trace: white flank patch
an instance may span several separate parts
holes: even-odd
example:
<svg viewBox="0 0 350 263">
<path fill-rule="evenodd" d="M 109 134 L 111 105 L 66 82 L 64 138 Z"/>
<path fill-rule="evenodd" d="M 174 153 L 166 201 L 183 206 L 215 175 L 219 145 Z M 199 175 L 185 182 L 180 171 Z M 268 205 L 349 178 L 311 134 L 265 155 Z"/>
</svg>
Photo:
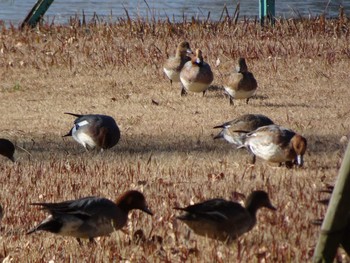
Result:
<svg viewBox="0 0 350 263">
<path fill-rule="evenodd" d="M 224 86 L 224 88 L 227 94 L 228 94 L 232 97 L 234 97 L 234 92 L 235 94 L 234 90 L 233 90 L 229 87 L 228 86 Z"/>
<path fill-rule="evenodd" d="M 255 94 L 256 90 L 246 91 L 242 90 L 236 91 L 232 89 L 229 86 L 225 86 L 224 88 L 227 93 L 235 99 L 244 99 L 252 97 Z"/>
<path fill-rule="evenodd" d="M 241 139 L 237 136 L 233 136 L 229 135 L 226 133 L 224 133 L 223 136 L 226 141 L 232 144 L 234 144 L 238 146 L 241 146 L 242 144 L 242 143 Z"/>
<path fill-rule="evenodd" d="M 170 79 L 174 82 L 180 82 L 180 73 L 175 71 L 176 70 L 169 70 L 165 68 L 163 68 L 164 72 L 167 76 Z"/>
<path fill-rule="evenodd" d="M 284 150 L 280 147 L 277 145 L 272 143 L 268 144 L 260 144 L 258 143 L 256 144 L 250 141 L 249 145 L 252 152 L 257 156 L 265 160 L 275 162 L 283 162 L 287 161 Z"/>
<path fill-rule="evenodd" d="M 181 78 L 181 81 L 186 90 L 188 90 L 194 92 L 202 92 L 206 90 L 209 86 L 209 84 L 194 82 L 190 82 L 186 80 L 183 78 Z"/>
<path fill-rule="evenodd" d="M 63 219 L 63 225 L 59 232 L 61 235 L 68 236 L 80 237 L 79 233 L 78 232 L 79 227 L 84 223 L 83 221 L 74 216 L 64 216 L 60 219 Z"/>
<path fill-rule="evenodd" d="M 74 133 L 74 129 L 72 135 L 73 137 L 77 142 L 81 144 L 82 144 L 86 149 L 87 145 L 91 148 L 95 148 L 96 144 L 92 138 L 90 136 L 83 132 L 79 132 L 79 131 Z"/>
</svg>

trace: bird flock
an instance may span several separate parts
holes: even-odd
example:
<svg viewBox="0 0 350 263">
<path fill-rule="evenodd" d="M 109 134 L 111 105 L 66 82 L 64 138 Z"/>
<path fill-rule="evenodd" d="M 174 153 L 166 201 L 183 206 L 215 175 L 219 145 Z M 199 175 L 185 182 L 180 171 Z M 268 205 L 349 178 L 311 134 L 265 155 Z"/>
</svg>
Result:
<svg viewBox="0 0 350 263">
<path fill-rule="evenodd" d="M 95 237 L 108 235 L 114 231 L 122 228 L 126 225 L 129 212 L 134 209 L 138 209 L 150 215 L 154 215 L 148 206 L 144 194 L 138 191 L 131 190 L 124 193 L 114 202 L 108 199 L 94 196 L 55 203 L 31 203 L 50 213 L 48 217 L 26 233 L 30 234 L 39 231 L 46 231 L 57 234 L 75 237 L 81 245 L 82 238 L 93 242 Z M 213 127 L 221 130 L 213 139 L 223 139 L 238 149 L 245 148 L 252 156 L 252 163 L 256 162 L 256 157 L 269 162 L 284 164 L 288 167 L 303 165 L 303 159 L 307 146 L 307 140 L 301 135 L 287 128 L 275 124 L 269 117 L 259 114 L 245 114 L 235 119 Z M 265 207 L 273 211 L 277 209 L 272 205 L 267 192 L 260 190 L 254 190 L 247 198 L 244 206 L 236 202 L 220 199 L 212 199 L 184 207 L 173 207 L 183 213 L 176 218 L 182 221 L 197 234 L 229 243 L 253 228 L 257 221 L 256 214 L 259 209 Z M 202 50 L 197 49 L 193 53 L 187 41 L 182 41 L 177 47 L 175 56 L 169 58 L 165 61 L 163 69 L 171 84 L 175 82 L 180 84 L 182 97 L 189 92 L 205 93 L 215 78 L 210 65 L 203 60 Z M 101 151 L 111 148 L 117 144 L 121 136 L 119 128 L 113 117 L 99 114 L 91 114 L 83 115 L 72 113 L 64 113 L 76 117 L 72 128 L 64 137 L 71 136 L 88 151 L 96 149 Z M 257 90 L 257 82 L 252 73 L 248 71 L 245 58 L 239 58 L 237 70 L 229 75 L 223 86 L 231 105 L 237 99 L 245 99 L 247 103 Z M 0 154 L 15 162 L 15 145 L 7 139 L 0 139 Z M 0 222 L 5 210 L 0 206 Z"/>
</svg>

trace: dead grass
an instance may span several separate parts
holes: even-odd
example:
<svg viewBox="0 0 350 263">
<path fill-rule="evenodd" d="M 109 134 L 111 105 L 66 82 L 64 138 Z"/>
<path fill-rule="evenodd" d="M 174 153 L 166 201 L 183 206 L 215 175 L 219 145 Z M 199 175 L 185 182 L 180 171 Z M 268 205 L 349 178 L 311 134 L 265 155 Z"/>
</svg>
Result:
<svg viewBox="0 0 350 263">
<path fill-rule="evenodd" d="M 29 153 L 17 148 L 18 163 L 12 164 L 2 158 L 0 178 L 2 183 L 1 202 L 5 209 L 5 216 L 1 224 L 0 258 L 12 259 L 16 262 L 102 262 L 126 260 L 133 262 L 301 262 L 310 261 L 320 229 L 310 224 L 310 220 L 323 216 L 325 208 L 317 204 L 320 195 L 317 191 L 326 182 L 334 183 L 345 147 L 340 141 L 342 136 L 349 136 L 349 80 L 350 55 L 349 22 L 344 18 L 326 21 L 322 17 L 304 21 L 290 20 L 277 21 L 275 28 L 262 28 L 253 21 L 237 22 L 227 17 L 221 23 L 192 21 L 175 24 L 161 21 L 121 20 L 114 24 L 90 24 L 80 27 L 76 20 L 69 26 L 57 26 L 43 25 L 40 29 L 19 31 L 14 28 L 2 28 L 0 36 L 0 112 L 1 136 L 12 140 Z M 59 201 L 91 195 L 99 195 L 113 199 L 129 188 L 142 190 L 155 214 L 153 218 L 140 212 L 132 213 L 128 229 L 130 236 L 119 232 L 99 240 L 96 246 L 79 246 L 76 240 L 43 233 L 26 236 L 25 232 L 46 216 L 28 204 L 37 201 Z M 217 132 L 211 128 L 245 113 L 263 113 L 278 123 L 305 135 L 309 142 L 304 169 L 279 168 L 260 161 L 252 168 L 248 163 L 248 154 L 243 150 L 236 150 L 224 142 L 213 141 L 212 136 Z M 248 195 L 254 189 L 265 189 L 279 210 L 275 213 L 265 210 L 259 212 L 258 224 L 253 230 L 228 247 L 218 242 L 189 234 L 185 225 L 175 220 L 176 213 L 172 207 L 215 197 L 232 198 L 234 190 Z M 205 98 L 195 93 L 181 99 L 179 85 L 171 85 L 162 73 L 162 61 L 174 52 L 176 44 L 183 39 L 188 40 L 193 48 L 200 47 L 214 72 L 214 85 L 221 87 L 224 75 L 233 70 L 238 56 L 244 56 L 259 85 L 257 97 L 247 105 L 239 100 L 233 108 L 220 89 L 208 92 Z M 103 153 L 85 153 L 75 141 L 61 138 L 71 128 L 73 117 L 62 114 L 67 111 L 78 113 L 102 113 L 115 117 L 121 129 L 122 139 L 116 147 Z M 148 238 L 156 234 L 164 239 L 162 243 L 152 242 L 132 243 L 132 232 L 142 228 Z"/>
</svg>

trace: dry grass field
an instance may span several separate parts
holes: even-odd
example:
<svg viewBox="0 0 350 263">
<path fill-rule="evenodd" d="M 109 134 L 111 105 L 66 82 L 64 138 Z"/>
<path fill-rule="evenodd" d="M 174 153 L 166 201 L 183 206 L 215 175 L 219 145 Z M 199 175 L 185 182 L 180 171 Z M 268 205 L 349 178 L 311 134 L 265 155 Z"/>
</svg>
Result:
<svg viewBox="0 0 350 263">
<path fill-rule="evenodd" d="M 81 26 L 74 20 L 69 27 L 44 25 L 38 29 L 20 31 L 12 27 L 0 29 L 0 137 L 12 140 L 17 146 L 16 157 L 18 161 L 14 164 L 2 157 L 0 165 L 0 204 L 6 209 L 0 228 L 0 260 L 7 262 L 177 262 L 310 262 L 319 234 L 319 227 L 310 224 L 311 220 L 322 217 L 326 209 L 316 202 L 325 195 L 318 192 L 326 183 L 334 183 L 350 134 L 350 73 L 350 22 L 343 17 L 333 20 L 325 20 L 321 17 L 309 20 L 281 20 L 272 28 L 262 28 L 255 21 L 243 21 L 236 23 L 230 17 L 218 22 L 185 21 L 177 24 L 164 21 L 141 21 L 119 20 L 116 24 L 94 23 Z M 49 233 L 24 234 L 31 228 L 47 216 L 29 202 L 58 201 L 93 195 L 114 199 L 127 189 L 136 189 L 142 191 L 155 215 L 151 217 L 142 212 L 132 211 L 127 229 L 98 239 L 96 244 L 80 246 L 74 238 L 57 236 Z M 245 150 L 237 150 L 224 141 L 212 140 L 217 131 L 212 127 L 246 113 L 259 113 L 267 115 L 276 123 L 288 127 L 305 136 L 309 142 L 303 168 L 287 169 L 258 160 L 254 167 L 249 162 L 249 156 Z M 247 195 L 256 188 L 267 191 L 278 210 L 273 212 L 264 208 L 258 212 L 258 223 L 254 229 L 229 246 L 216 241 L 197 236 L 174 217 L 180 213 L 171 208 L 216 197 L 232 199 L 235 191 Z M 192 48 L 201 48 L 206 61 L 211 65 L 214 73 L 213 88 L 205 95 L 191 93 L 181 98 L 179 83 L 171 85 L 162 73 L 162 63 L 169 55 L 173 55 L 177 44 L 183 40 L 189 41 Z M 71 138 L 61 138 L 71 129 L 74 119 L 63 112 L 108 114 L 115 118 L 121 130 L 121 139 L 117 146 L 101 153 L 87 152 Z M 224 76 L 233 70 L 239 56 L 246 57 L 248 65 L 258 81 L 257 95 L 247 104 L 243 101 L 236 101 L 232 107 L 222 89 Z M 147 237 L 147 241 L 135 243 L 132 233 L 141 228 Z M 345 262 L 350 260 L 340 250 L 338 260 Z M 161 242 L 152 241 L 151 236 L 163 238 Z"/>
</svg>

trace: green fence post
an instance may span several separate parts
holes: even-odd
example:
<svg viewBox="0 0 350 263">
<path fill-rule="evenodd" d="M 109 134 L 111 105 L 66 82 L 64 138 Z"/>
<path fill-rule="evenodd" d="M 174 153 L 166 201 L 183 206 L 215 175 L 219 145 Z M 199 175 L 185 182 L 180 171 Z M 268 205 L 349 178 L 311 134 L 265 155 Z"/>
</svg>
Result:
<svg viewBox="0 0 350 263">
<path fill-rule="evenodd" d="M 20 27 L 21 28 L 25 27 L 27 25 L 31 27 L 35 27 L 36 25 L 44 15 L 54 0 L 37 0 L 36 4 L 35 4 L 22 23 Z"/>
<path fill-rule="evenodd" d="M 338 247 L 340 243 L 343 243 L 345 249 L 349 250 L 348 237 L 348 229 L 350 205 L 350 143 L 349 143 L 342 162 L 334 189 L 329 203 L 325 218 L 322 225 L 321 231 L 315 251 L 314 250 L 313 262 L 333 262 Z"/>
<path fill-rule="evenodd" d="M 261 25 L 262 26 L 266 25 L 265 24 L 265 20 L 266 18 L 269 22 L 270 20 L 271 25 L 274 25 L 275 15 L 275 0 L 259 0 L 259 17 Z"/>
</svg>

